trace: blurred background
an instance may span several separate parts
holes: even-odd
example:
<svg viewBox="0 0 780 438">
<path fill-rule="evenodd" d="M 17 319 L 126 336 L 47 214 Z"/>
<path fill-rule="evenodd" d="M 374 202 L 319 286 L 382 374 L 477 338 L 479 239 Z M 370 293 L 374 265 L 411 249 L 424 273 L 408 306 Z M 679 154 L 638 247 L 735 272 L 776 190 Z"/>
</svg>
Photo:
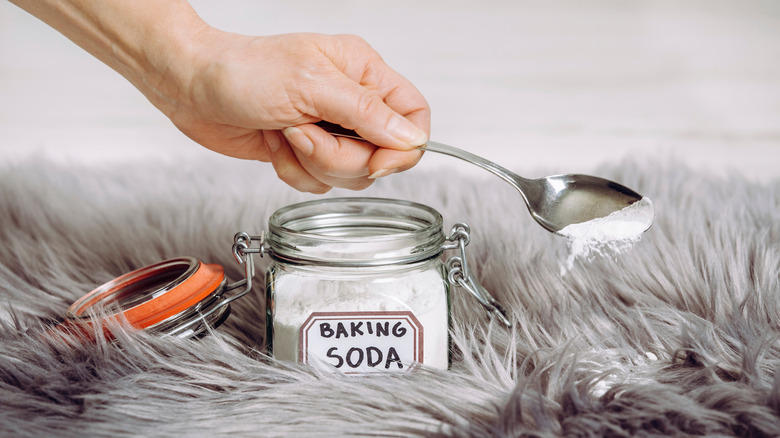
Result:
<svg viewBox="0 0 780 438">
<path fill-rule="evenodd" d="M 358 1 L 354 0 L 218 1 L 197 0 L 191 3 L 206 21 L 222 30 L 258 35 L 294 32 L 349 33 L 360 35 L 382 54 L 387 63 L 411 80 L 426 96 L 432 108 L 432 139 L 469 150 L 531 177 L 544 173 L 591 172 L 596 166 L 629 158 L 680 160 L 697 169 L 718 174 L 740 173 L 760 182 L 780 177 L 780 1 L 660 0 L 445 1 L 431 0 Z M 0 2 L 0 163 L 11 163 L 33 157 L 98 165 L 139 160 L 167 160 L 175 164 L 200 155 L 226 160 L 188 140 L 124 79 L 53 30 L 6 1 Z M 450 167 L 464 173 L 478 171 L 451 158 L 427 155 L 415 172 Z M 258 164 L 272 173 L 271 165 Z"/>
</svg>

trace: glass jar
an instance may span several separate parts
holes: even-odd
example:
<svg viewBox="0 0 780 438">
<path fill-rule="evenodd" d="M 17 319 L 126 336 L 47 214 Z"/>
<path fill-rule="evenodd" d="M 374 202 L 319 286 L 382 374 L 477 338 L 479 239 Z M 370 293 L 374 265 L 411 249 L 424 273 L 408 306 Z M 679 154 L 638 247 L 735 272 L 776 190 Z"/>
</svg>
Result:
<svg viewBox="0 0 780 438">
<path fill-rule="evenodd" d="M 457 238 L 447 240 L 442 231 L 442 217 L 437 211 L 425 205 L 399 200 L 368 198 L 334 198 L 296 204 L 280 209 L 271 216 L 263 250 L 273 259 L 266 272 L 267 337 L 270 350 L 275 357 L 348 373 L 361 373 L 383 371 L 408 371 L 418 364 L 446 370 L 450 363 L 450 298 L 450 284 L 460 283 L 452 273 L 462 272 L 463 258 L 451 258 L 449 269 L 442 260 L 443 250 L 458 247 Z"/>
<path fill-rule="evenodd" d="M 272 261 L 266 273 L 267 309 L 267 334 L 270 350 L 277 359 L 334 367 L 345 372 L 397 371 L 407 370 L 419 363 L 442 369 L 449 367 L 449 286 L 441 257 L 444 240 L 441 215 L 429 207 L 405 201 L 362 198 L 338 198 L 301 203 L 278 210 L 271 216 L 266 244 Z"/>
</svg>

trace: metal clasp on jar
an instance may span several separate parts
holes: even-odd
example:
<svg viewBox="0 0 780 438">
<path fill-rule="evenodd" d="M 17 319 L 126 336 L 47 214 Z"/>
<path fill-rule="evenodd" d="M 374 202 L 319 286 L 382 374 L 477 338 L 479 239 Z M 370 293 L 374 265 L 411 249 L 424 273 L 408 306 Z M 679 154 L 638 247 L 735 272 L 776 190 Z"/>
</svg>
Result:
<svg viewBox="0 0 780 438">
<path fill-rule="evenodd" d="M 248 293 L 252 287 L 252 282 L 255 272 L 253 254 L 262 252 L 262 244 L 265 236 L 251 236 L 244 232 L 239 232 L 234 237 L 232 251 L 236 261 L 244 266 L 244 279 L 235 282 L 227 285 L 220 291 L 206 304 L 202 303 L 192 309 L 190 318 L 184 315 L 171 323 L 171 328 L 165 331 L 163 336 L 175 336 L 179 337 L 188 336 L 192 333 L 196 333 L 202 329 L 201 325 L 211 317 L 220 313 L 232 302 Z M 260 241 L 260 248 L 252 248 L 253 241 Z"/>
<path fill-rule="evenodd" d="M 244 266 L 244 279 L 227 285 L 223 290 L 217 292 L 211 303 L 207 306 L 198 305 L 194 310 L 198 317 L 176 322 L 173 328 L 165 333 L 166 336 L 180 336 L 191 331 L 204 321 L 208 321 L 212 314 L 216 314 L 235 300 L 244 296 L 251 290 L 255 271 L 253 254 L 260 253 L 262 257 L 264 236 L 251 236 L 245 232 L 238 232 L 234 237 L 232 250 L 235 260 Z M 260 242 L 258 249 L 251 247 L 254 241 Z"/>
<path fill-rule="evenodd" d="M 446 243 L 442 246 L 442 250 L 449 250 L 458 249 L 460 254 L 449 258 L 446 263 L 448 272 L 448 280 L 451 285 L 463 288 L 478 300 L 485 308 L 490 316 L 496 316 L 506 327 L 511 327 L 512 325 L 504 309 L 480 283 L 469 269 L 467 260 L 466 247 L 470 241 L 470 228 L 468 224 L 460 222 L 454 225 L 449 236 L 446 239 Z"/>
</svg>

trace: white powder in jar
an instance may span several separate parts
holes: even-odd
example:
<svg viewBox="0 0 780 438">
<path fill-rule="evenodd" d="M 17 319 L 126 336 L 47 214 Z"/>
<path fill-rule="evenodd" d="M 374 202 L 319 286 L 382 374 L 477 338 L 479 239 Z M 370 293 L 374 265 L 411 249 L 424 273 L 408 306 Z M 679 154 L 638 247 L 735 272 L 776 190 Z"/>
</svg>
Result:
<svg viewBox="0 0 780 438">
<path fill-rule="evenodd" d="M 646 197 L 620 210 L 614 212 L 607 216 L 580 223 L 569 225 L 557 232 L 569 239 L 568 244 L 569 253 L 565 266 L 560 267 L 562 276 L 570 269 L 577 258 L 583 258 L 590 260 L 597 255 L 614 255 L 619 254 L 633 247 L 641 238 L 644 232 L 652 225 L 654 216 L 654 209 L 652 201 Z"/>
<path fill-rule="evenodd" d="M 440 272 L 435 269 L 420 269 L 406 272 L 394 272 L 390 275 L 363 276 L 359 275 L 333 277 L 323 276 L 318 273 L 296 270 L 281 273 L 275 279 L 274 287 L 273 356 L 282 360 L 299 361 L 300 328 L 313 312 L 411 312 L 422 326 L 423 355 L 420 361 L 424 365 L 447 370 L 449 363 L 447 286 Z"/>
</svg>

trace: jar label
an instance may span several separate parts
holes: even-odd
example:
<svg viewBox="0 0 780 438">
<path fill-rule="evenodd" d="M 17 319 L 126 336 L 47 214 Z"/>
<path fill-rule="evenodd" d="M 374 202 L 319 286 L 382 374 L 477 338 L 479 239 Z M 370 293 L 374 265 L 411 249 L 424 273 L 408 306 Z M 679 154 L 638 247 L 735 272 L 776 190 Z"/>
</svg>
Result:
<svg viewBox="0 0 780 438">
<path fill-rule="evenodd" d="M 299 361 L 303 363 L 333 367 L 345 373 L 392 372 L 408 371 L 417 363 L 422 362 L 423 354 L 423 327 L 411 312 L 313 312 L 300 328 Z"/>
</svg>

